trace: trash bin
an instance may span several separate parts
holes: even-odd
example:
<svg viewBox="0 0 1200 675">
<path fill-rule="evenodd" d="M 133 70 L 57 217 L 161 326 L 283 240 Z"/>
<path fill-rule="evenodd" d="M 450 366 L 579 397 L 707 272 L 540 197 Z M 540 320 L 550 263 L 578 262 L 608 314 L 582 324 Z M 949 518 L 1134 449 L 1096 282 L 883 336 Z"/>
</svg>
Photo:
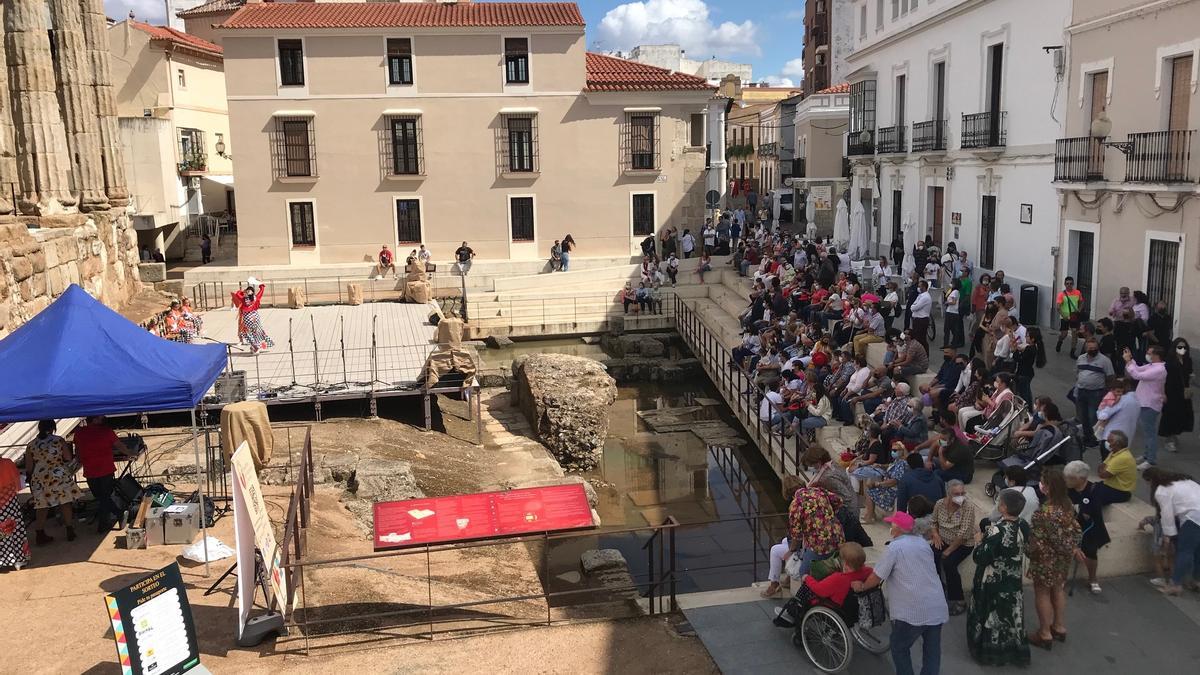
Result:
<svg viewBox="0 0 1200 675">
<path fill-rule="evenodd" d="M 1040 290 L 1037 285 L 1029 284 L 1025 284 L 1020 287 L 1019 312 L 1019 319 L 1022 325 L 1031 326 L 1037 325 L 1038 321 L 1039 300 Z"/>
</svg>

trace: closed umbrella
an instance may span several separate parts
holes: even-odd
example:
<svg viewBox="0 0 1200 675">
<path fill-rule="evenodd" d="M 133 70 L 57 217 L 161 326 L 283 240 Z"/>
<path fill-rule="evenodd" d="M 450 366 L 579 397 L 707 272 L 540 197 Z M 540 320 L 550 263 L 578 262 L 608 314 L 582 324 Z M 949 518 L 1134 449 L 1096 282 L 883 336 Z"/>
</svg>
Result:
<svg viewBox="0 0 1200 675">
<path fill-rule="evenodd" d="M 838 247 L 842 247 L 846 246 L 850 239 L 849 210 L 845 200 L 843 199 L 837 203 L 834 225 L 833 238 L 834 242 Z"/>
<path fill-rule="evenodd" d="M 869 236 L 866 229 L 865 212 L 860 201 L 855 201 L 852 207 L 849 222 L 850 235 L 847 250 L 852 260 L 860 260 L 867 255 L 867 247 L 869 243 Z"/>
<path fill-rule="evenodd" d="M 805 209 L 806 223 L 806 237 L 811 240 L 815 238 L 816 234 L 815 211 L 815 201 L 812 193 L 810 189 L 807 196 Z"/>
<path fill-rule="evenodd" d="M 916 244 L 917 234 L 917 226 L 911 212 L 905 212 L 901 226 L 903 237 L 903 242 L 905 254 L 903 259 L 902 270 L 905 279 L 909 278 L 912 273 L 915 269 L 915 263 L 913 253 Z"/>
</svg>

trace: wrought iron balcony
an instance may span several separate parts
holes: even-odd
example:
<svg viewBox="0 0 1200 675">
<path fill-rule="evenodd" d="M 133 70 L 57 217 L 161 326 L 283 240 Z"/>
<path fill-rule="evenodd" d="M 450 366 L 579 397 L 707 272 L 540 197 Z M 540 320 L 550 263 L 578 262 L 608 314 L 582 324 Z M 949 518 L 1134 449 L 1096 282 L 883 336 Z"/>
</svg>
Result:
<svg viewBox="0 0 1200 675">
<path fill-rule="evenodd" d="M 894 154 L 907 152 L 907 127 L 903 125 L 887 127 L 878 129 L 878 135 L 877 154 Z"/>
<path fill-rule="evenodd" d="M 847 155 L 851 157 L 871 155 L 875 154 L 875 134 L 870 130 L 858 130 L 847 133 Z"/>
<path fill-rule="evenodd" d="M 774 156 L 778 156 L 778 144 L 775 142 L 770 142 L 768 143 L 760 143 L 758 147 L 758 155 L 761 157 Z"/>
<path fill-rule="evenodd" d="M 1056 143 L 1054 180 L 1058 182 L 1083 182 L 1104 180 L 1104 170 L 1105 148 L 1102 144 L 1103 139 L 1088 137 L 1057 139 Z"/>
<path fill-rule="evenodd" d="M 1130 182 L 1161 183 L 1197 183 L 1197 172 L 1189 149 L 1195 130 L 1170 130 L 1129 134 L 1126 144 L 1114 144 L 1126 154 L 1126 166 L 1125 181 Z"/>
<path fill-rule="evenodd" d="M 182 175 L 193 175 L 202 174 L 207 171 L 207 159 L 205 154 L 201 152 L 192 152 L 183 155 L 178 165 L 178 172 Z"/>
<path fill-rule="evenodd" d="M 943 152 L 947 149 L 948 125 L 946 120 L 931 120 L 929 121 L 917 122 L 913 124 L 912 137 L 912 152 Z"/>
<path fill-rule="evenodd" d="M 962 122 L 961 149 L 982 149 L 1002 147 L 1006 145 L 1006 111 L 995 111 L 972 114 L 963 114 Z"/>
</svg>

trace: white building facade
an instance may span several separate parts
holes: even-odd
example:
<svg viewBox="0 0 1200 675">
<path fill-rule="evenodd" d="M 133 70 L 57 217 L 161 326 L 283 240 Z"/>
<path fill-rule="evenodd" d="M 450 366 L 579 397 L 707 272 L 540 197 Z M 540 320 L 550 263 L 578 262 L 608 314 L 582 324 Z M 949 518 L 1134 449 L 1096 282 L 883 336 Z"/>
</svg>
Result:
<svg viewBox="0 0 1200 675">
<path fill-rule="evenodd" d="M 1062 46 L 1071 0 L 942 0 L 920 3 L 915 0 L 854 0 L 855 47 L 848 59 L 851 90 L 847 152 L 853 164 L 852 199 L 860 200 L 874 224 L 875 240 L 883 250 L 899 234 L 906 218 L 916 221 L 919 238 L 930 236 L 943 251 L 950 242 L 967 251 L 978 272 L 1003 270 L 1021 307 L 1021 285 L 1035 285 L 1040 293 L 1036 308 L 1026 299 L 1022 320 L 1047 323 L 1055 282 L 1058 206 L 1053 182 L 1055 139 L 1061 135 L 1066 96 Z"/>
<path fill-rule="evenodd" d="M 722 78 L 731 74 L 738 76 L 742 82 L 752 82 L 752 65 L 721 60 L 714 58 L 699 60 L 687 58 L 686 53 L 679 44 L 664 44 L 660 45 L 640 45 L 635 47 L 623 58 L 704 78 L 714 85 L 719 84 Z"/>
</svg>

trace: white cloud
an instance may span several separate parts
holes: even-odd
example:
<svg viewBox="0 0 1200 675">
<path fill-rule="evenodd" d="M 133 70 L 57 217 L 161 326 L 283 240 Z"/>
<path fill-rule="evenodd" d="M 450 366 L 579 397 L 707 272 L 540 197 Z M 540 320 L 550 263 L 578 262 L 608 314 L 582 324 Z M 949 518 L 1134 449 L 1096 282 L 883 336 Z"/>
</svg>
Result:
<svg viewBox="0 0 1200 675">
<path fill-rule="evenodd" d="M 781 71 L 782 75 L 795 78 L 797 80 L 802 80 L 804 76 L 804 64 L 802 58 L 795 58 L 786 62 Z"/>
<path fill-rule="evenodd" d="M 776 75 L 768 75 L 758 79 L 759 82 L 764 82 L 773 87 L 795 87 L 796 83 L 793 79 Z"/>
<path fill-rule="evenodd" d="M 128 18 L 130 10 L 134 11 L 135 18 L 139 21 L 160 25 L 165 24 L 165 3 L 161 0 L 104 0 L 105 9 L 108 16 L 118 21 L 122 21 Z"/>
<path fill-rule="evenodd" d="M 738 23 L 727 21 L 716 24 L 711 20 L 709 6 L 702 0 L 645 0 L 620 5 L 609 11 L 600 23 L 599 34 L 604 48 L 626 50 L 641 44 L 677 43 L 683 47 L 691 58 L 704 59 L 714 56 L 727 57 L 734 55 L 761 56 L 761 50 L 757 43 L 758 26 L 749 20 Z"/>
<path fill-rule="evenodd" d="M 805 15 L 805 11 L 802 9 L 788 11 L 784 16 L 785 19 L 790 20 L 802 20 Z"/>
</svg>

